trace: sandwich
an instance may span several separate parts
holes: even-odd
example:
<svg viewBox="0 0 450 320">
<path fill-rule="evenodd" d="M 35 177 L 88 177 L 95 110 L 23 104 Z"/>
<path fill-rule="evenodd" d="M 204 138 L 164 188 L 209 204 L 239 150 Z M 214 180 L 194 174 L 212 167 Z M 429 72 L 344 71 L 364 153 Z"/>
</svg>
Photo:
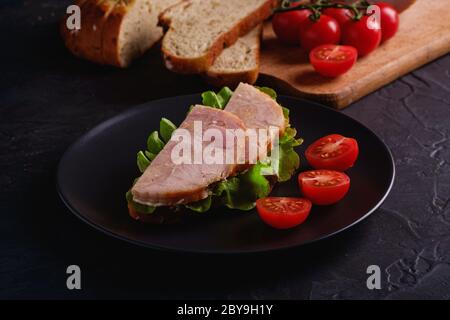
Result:
<svg viewBox="0 0 450 320">
<path fill-rule="evenodd" d="M 242 82 L 233 93 L 227 86 L 217 93 L 209 91 L 202 94 L 202 105 L 192 105 L 185 120 L 177 128 L 169 119 L 161 119 L 160 130 L 152 132 L 147 141 L 147 149 L 137 153 L 137 165 L 142 174 L 136 181 L 126 195 L 130 216 L 137 220 L 154 223 L 165 223 L 179 220 L 184 215 L 191 213 L 204 213 L 217 206 L 225 206 L 231 209 L 248 211 L 254 208 L 256 200 L 268 196 L 275 183 L 289 180 L 299 166 L 300 160 L 294 149 L 303 140 L 296 138 L 297 131 L 289 125 L 289 111 L 277 103 L 276 94 L 272 89 L 255 87 Z"/>
</svg>

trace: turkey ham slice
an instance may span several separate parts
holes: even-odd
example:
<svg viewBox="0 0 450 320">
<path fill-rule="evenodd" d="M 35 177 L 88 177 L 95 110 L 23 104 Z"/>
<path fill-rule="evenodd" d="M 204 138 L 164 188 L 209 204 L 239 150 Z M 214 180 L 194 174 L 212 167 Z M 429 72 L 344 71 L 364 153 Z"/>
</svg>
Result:
<svg viewBox="0 0 450 320">
<path fill-rule="evenodd" d="M 232 113 L 210 107 L 200 106 L 195 106 L 181 125 L 173 134 L 172 138 L 151 163 L 133 187 L 131 191 L 135 202 L 152 206 L 165 206 L 192 203 L 208 197 L 208 186 L 224 179 L 235 173 L 238 167 L 237 160 L 230 164 L 208 164 L 200 157 L 200 164 L 195 162 L 194 138 L 202 144 L 202 149 L 207 147 L 212 141 L 201 141 L 204 132 L 209 129 L 215 129 L 225 134 L 225 129 L 246 129 L 242 121 Z M 182 142 L 173 137 L 181 136 L 181 129 L 192 137 L 190 145 L 191 153 L 190 161 L 181 163 L 174 156 L 182 155 L 182 151 L 173 151 Z M 198 139 L 194 131 L 195 122 L 201 123 L 201 135 Z M 224 155 L 228 146 L 224 141 L 223 146 Z"/>
<path fill-rule="evenodd" d="M 257 130 L 260 129 L 266 130 L 269 135 L 270 128 L 277 128 L 280 136 L 284 133 L 287 123 L 280 105 L 272 98 L 250 84 L 240 83 L 226 106 L 225 110 L 234 114 L 242 120 L 245 126 L 249 129 Z M 272 136 L 267 141 L 263 140 L 266 145 L 264 146 L 259 145 L 258 161 L 264 159 L 267 155 L 267 151 L 274 137 Z M 251 156 L 246 157 L 251 160 Z"/>
<path fill-rule="evenodd" d="M 267 129 L 271 126 L 278 127 L 280 131 L 280 135 L 283 133 L 286 127 L 286 123 L 281 106 L 273 99 L 268 95 L 251 85 L 243 83 L 240 83 L 234 92 L 231 98 L 227 104 L 224 110 L 234 114 L 242 120 L 247 128 L 256 129 Z"/>
</svg>

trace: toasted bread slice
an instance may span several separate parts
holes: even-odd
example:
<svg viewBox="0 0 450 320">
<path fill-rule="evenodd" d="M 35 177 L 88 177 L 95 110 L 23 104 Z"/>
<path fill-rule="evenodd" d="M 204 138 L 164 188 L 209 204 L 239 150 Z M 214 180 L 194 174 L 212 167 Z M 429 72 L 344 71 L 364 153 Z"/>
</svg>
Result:
<svg viewBox="0 0 450 320">
<path fill-rule="evenodd" d="M 81 31 L 68 31 L 63 20 L 61 27 L 61 33 L 69 50 L 78 56 L 97 63 L 113 65 L 119 67 L 126 67 L 136 58 L 140 56 L 162 37 L 164 31 L 158 25 L 158 15 L 163 11 L 181 0 L 77 0 L 76 4 L 80 6 L 82 19 Z"/>
<path fill-rule="evenodd" d="M 238 0 L 186 0 L 179 4 L 171 7 L 160 16 L 160 23 L 168 27 L 168 30 L 162 41 L 162 50 L 165 63 L 168 69 L 181 73 L 205 73 L 213 64 L 215 60 L 222 52 L 224 48 L 229 47 L 235 43 L 239 37 L 246 34 L 271 15 L 273 7 L 277 4 L 277 0 L 248 0 L 244 1 Z"/>
<path fill-rule="evenodd" d="M 260 46 L 262 31 L 262 25 L 260 24 L 246 35 L 239 38 L 235 44 L 223 50 L 212 66 L 205 74 L 206 81 L 211 84 L 218 87 L 228 86 L 234 88 L 241 82 L 252 84 L 256 82 L 259 74 L 259 62 Z"/>
</svg>

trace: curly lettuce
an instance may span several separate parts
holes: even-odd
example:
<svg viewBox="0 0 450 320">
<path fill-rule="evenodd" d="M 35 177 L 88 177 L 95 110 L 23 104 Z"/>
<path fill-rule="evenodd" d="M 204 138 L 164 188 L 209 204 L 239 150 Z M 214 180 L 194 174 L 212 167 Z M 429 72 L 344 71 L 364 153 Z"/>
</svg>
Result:
<svg viewBox="0 0 450 320">
<path fill-rule="evenodd" d="M 217 108 L 223 110 L 230 99 L 233 93 L 233 91 L 227 87 L 223 87 L 217 94 L 213 91 L 207 91 L 203 93 L 202 94 L 202 103 L 205 107 L 206 106 Z"/>
<path fill-rule="evenodd" d="M 263 162 L 259 162 L 247 170 L 227 179 L 219 182 L 210 187 L 210 195 L 206 198 L 197 202 L 182 205 L 194 212 L 201 213 L 209 211 L 213 206 L 220 205 L 224 205 L 231 209 L 241 210 L 245 211 L 253 209 L 257 199 L 267 197 L 271 190 L 272 184 L 263 171 L 267 171 L 271 166 L 270 161 Z M 288 125 L 284 133 L 279 139 L 279 154 L 278 169 L 274 178 L 277 182 L 288 181 L 299 167 L 300 163 L 300 158 L 294 148 L 298 146 L 302 143 L 302 139 L 296 138 L 297 132 L 295 128 L 290 127 L 289 122 L 289 109 L 282 107 L 284 116 Z M 142 174 L 152 161 L 170 139 L 172 134 L 176 130 L 176 126 L 169 120 L 163 117 L 160 122 L 159 132 L 155 131 L 151 133 L 147 140 L 147 150 L 137 152 L 137 166 Z M 202 93 L 202 105 L 224 110 L 233 93 L 228 87 L 224 87 L 219 92 L 209 91 Z M 154 212 L 156 208 L 144 205 L 134 202 L 130 191 L 128 191 L 126 196 L 128 203 L 130 203 L 136 211 L 146 214 L 150 214 Z M 273 89 L 266 87 L 256 87 L 260 90 L 277 101 L 277 94 Z"/>
</svg>

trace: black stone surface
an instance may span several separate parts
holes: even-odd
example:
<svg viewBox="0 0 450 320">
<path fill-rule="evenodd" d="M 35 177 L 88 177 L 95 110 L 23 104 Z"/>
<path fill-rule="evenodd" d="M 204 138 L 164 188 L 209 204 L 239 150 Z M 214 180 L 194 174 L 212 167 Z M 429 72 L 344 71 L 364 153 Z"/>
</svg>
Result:
<svg viewBox="0 0 450 320">
<path fill-rule="evenodd" d="M 227 257 L 174 255 L 151 251 L 129 245 L 96 232 L 70 214 L 57 198 L 54 183 L 55 168 L 64 150 L 84 132 L 98 123 L 134 105 L 162 97 L 199 92 L 208 87 L 196 76 L 180 76 L 166 72 L 159 61 L 156 48 L 125 71 L 96 66 L 73 58 L 64 48 L 58 34 L 58 20 L 69 1 L 33 1 L 3 0 L 0 4 L 0 33 L 2 41 L 0 88 L 0 298 L 14 299 L 21 298 L 192 298 L 360 299 L 450 298 L 450 63 L 448 55 L 404 77 L 354 104 L 343 112 L 369 126 L 390 146 L 396 160 L 397 178 L 392 192 L 383 206 L 367 220 L 343 234 L 317 244 L 273 255 Z M 82 272 L 82 291 L 66 290 L 66 267 L 72 264 L 80 265 Z M 382 269 L 382 290 L 369 291 L 366 286 L 366 268 L 374 263 Z"/>
</svg>

